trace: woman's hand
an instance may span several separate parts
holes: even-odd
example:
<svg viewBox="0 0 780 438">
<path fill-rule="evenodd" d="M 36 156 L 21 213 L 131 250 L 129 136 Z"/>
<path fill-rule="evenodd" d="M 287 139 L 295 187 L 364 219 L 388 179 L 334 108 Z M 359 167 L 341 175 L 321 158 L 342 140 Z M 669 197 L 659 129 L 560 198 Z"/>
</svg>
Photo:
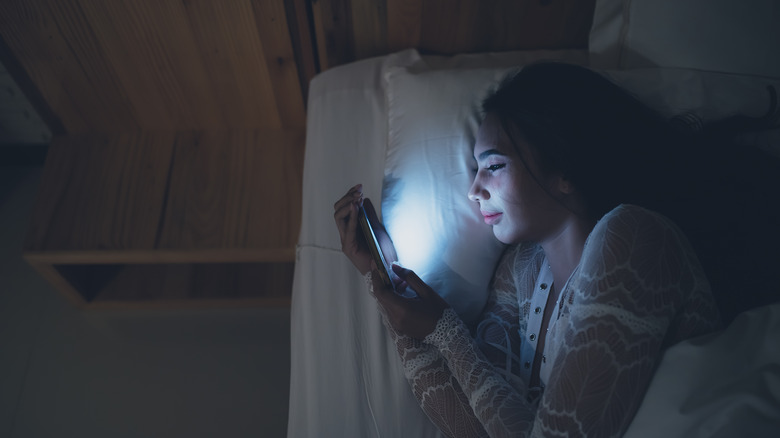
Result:
<svg viewBox="0 0 780 438">
<path fill-rule="evenodd" d="M 371 270 L 371 256 L 366 242 L 358 228 L 358 211 L 363 202 L 362 184 L 358 184 L 350 189 L 344 196 L 335 203 L 334 208 L 334 217 L 341 239 L 342 251 L 352 262 L 363 275 Z M 369 202 L 366 207 L 370 206 Z"/>
<path fill-rule="evenodd" d="M 399 333 L 417 339 L 422 339 L 435 330 L 437 324 L 448 304 L 431 288 L 412 271 L 395 264 L 391 267 L 400 280 L 395 289 L 384 286 L 376 269 L 372 273 L 373 289 L 375 297 L 384 310 L 389 324 Z M 403 292 L 407 286 L 417 293 L 416 297 L 408 298 L 400 295 L 396 291 Z"/>
</svg>

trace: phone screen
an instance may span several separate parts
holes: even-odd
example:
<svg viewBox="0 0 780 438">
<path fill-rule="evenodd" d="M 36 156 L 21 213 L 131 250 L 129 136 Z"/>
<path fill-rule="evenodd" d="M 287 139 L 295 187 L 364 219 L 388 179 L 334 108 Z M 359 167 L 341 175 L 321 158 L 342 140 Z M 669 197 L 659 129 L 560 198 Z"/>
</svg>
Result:
<svg viewBox="0 0 780 438">
<path fill-rule="evenodd" d="M 365 238 L 367 242 L 373 259 L 378 268 L 381 279 L 384 284 L 389 287 L 393 287 L 390 274 L 390 269 L 377 238 L 370 220 L 366 214 L 364 207 L 360 205 L 359 214 L 359 221 Z"/>
</svg>

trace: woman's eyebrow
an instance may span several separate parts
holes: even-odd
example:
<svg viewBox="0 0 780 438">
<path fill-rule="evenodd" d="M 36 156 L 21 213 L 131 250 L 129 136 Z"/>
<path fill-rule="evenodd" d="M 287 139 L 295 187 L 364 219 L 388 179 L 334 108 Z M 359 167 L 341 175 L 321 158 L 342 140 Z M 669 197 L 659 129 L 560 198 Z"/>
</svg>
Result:
<svg viewBox="0 0 780 438">
<path fill-rule="evenodd" d="M 479 161 L 483 160 L 489 156 L 493 155 L 497 155 L 506 156 L 503 153 L 495 149 L 489 149 L 479 154 L 478 159 Z"/>
</svg>

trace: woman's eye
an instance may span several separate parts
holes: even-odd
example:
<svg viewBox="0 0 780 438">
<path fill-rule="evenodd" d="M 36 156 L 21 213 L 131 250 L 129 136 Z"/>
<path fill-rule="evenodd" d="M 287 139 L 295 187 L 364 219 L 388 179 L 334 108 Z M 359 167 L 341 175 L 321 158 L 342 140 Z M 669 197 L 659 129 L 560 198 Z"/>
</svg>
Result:
<svg viewBox="0 0 780 438">
<path fill-rule="evenodd" d="M 496 171 L 505 167 L 505 164 L 495 164 L 488 166 L 486 169 L 492 172 Z"/>
</svg>

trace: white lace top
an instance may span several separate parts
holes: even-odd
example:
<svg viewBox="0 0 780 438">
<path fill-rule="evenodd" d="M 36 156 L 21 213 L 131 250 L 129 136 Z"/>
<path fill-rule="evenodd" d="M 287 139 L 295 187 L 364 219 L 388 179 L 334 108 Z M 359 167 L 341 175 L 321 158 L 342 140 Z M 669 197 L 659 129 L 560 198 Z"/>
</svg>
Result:
<svg viewBox="0 0 780 438">
<path fill-rule="evenodd" d="M 543 252 L 539 246 L 513 247 L 505 253 L 494 276 L 489 301 L 474 335 L 451 308 L 446 310 L 433 332 L 422 341 L 399 335 L 388 325 L 413 391 L 427 415 L 445 434 L 455 437 L 488 436 L 494 437 L 541 436 L 620 436 L 626 430 L 643 397 L 664 349 L 682 340 L 718 329 L 721 323 L 707 281 L 691 247 L 676 226 L 663 216 L 635 206 L 621 205 L 600 219 L 588 238 L 579 264 L 561 291 L 550 321 L 540 368 L 542 387 L 529 388 L 539 328 L 552 281 Z"/>
</svg>

